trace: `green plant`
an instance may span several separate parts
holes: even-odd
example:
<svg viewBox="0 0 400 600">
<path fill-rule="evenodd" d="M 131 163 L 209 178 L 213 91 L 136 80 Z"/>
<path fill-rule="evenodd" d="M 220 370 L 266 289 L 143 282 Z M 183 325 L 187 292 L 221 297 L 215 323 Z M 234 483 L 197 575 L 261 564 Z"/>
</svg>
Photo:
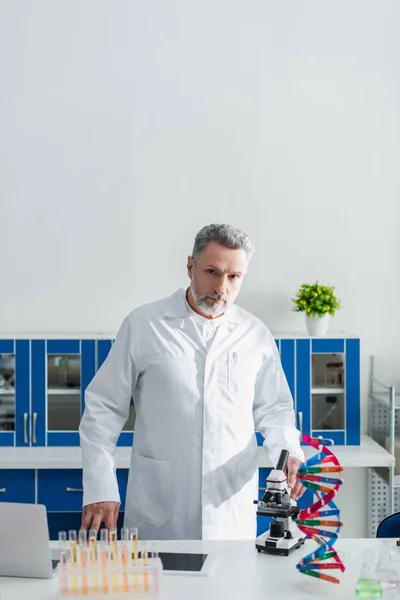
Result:
<svg viewBox="0 0 400 600">
<path fill-rule="evenodd" d="M 321 285 L 317 281 L 313 284 L 302 284 L 296 295 L 292 300 L 294 304 L 293 311 L 298 312 L 305 312 L 309 315 L 321 317 L 327 314 L 333 316 L 342 306 L 341 301 L 336 297 L 334 292 L 335 288 Z"/>
</svg>

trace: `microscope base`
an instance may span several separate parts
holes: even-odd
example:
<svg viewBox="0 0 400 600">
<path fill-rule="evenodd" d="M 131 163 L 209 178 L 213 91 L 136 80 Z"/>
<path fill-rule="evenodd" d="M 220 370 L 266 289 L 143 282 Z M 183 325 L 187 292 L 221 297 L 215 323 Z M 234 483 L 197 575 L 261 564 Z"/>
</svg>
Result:
<svg viewBox="0 0 400 600">
<path fill-rule="evenodd" d="M 288 556 L 291 551 L 300 547 L 304 544 L 307 536 L 295 537 L 291 539 L 283 538 L 270 538 L 269 531 L 256 538 L 256 547 L 258 551 L 273 554 L 280 554 L 286 556 Z"/>
</svg>

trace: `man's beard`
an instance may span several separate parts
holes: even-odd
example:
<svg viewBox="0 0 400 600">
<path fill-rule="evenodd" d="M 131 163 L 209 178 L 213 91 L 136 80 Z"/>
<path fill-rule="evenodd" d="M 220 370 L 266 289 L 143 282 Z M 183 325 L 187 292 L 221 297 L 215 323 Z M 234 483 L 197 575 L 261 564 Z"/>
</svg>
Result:
<svg viewBox="0 0 400 600">
<path fill-rule="evenodd" d="M 233 302 L 236 296 L 236 295 L 231 299 L 229 303 L 227 297 L 223 295 L 219 296 L 215 294 L 205 294 L 201 295 L 197 293 L 194 278 L 192 278 L 190 285 L 190 289 L 194 300 L 196 304 L 203 313 L 208 316 L 214 317 L 223 314 L 226 310 Z M 216 300 L 221 300 L 224 302 L 221 304 L 211 304 L 211 305 L 207 303 L 207 298 L 212 298 Z"/>
</svg>

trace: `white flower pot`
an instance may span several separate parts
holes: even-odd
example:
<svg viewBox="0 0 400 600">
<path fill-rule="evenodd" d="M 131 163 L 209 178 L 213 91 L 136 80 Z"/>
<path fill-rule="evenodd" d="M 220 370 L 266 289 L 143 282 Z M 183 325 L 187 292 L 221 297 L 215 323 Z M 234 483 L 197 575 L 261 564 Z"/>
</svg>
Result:
<svg viewBox="0 0 400 600">
<path fill-rule="evenodd" d="M 305 318 L 307 330 L 310 336 L 324 336 L 327 332 L 329 326 L 330 316 L 331 315 L 327 314 L 321 317 L 311 315 L 307 315 L 305 312 Z"/>
</svg>

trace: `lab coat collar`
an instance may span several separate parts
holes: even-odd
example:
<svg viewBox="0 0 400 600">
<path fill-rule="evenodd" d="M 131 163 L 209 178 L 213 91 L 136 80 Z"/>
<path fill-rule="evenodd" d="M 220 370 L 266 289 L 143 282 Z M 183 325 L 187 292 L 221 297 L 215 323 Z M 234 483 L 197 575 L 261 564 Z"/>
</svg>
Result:
<svg viewBox="0 0 400 600">
<path fill-rule="evenodd" d="M 166 300 L 166 307 L 164 313 L 165 316 L 175 318 L 185 318 L 187 314 L 187 309 L 185 300 L 186 288 L 180 288 Z M 232 304 L 225 313 L 225 318 L 227 322 L 237 324 L 242 323 L 243 319 L 240 308 Z"/>
</svg>

